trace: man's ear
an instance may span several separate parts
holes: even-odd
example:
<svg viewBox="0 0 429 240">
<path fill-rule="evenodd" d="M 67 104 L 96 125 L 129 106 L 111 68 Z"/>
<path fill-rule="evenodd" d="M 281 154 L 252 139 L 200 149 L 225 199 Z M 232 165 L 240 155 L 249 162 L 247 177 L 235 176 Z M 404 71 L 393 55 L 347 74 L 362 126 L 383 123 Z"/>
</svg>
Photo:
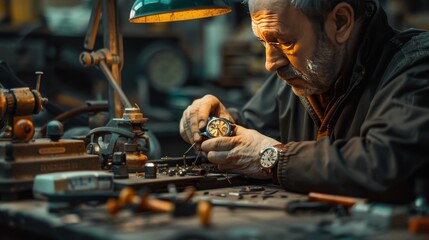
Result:
<svg viewBox="0 0 429 240">
<path fill-rule="evenodd" d="M 351 5 L 343 2 L 336 5 L 333 10 L 329 14 L 325 22 L 325 30 L 328 37 L 331 41 L 339 45 L 341 45 L 347 42 L 353 30 L 355 23 L 354 15 L 354 11 Z"/>
</svg>

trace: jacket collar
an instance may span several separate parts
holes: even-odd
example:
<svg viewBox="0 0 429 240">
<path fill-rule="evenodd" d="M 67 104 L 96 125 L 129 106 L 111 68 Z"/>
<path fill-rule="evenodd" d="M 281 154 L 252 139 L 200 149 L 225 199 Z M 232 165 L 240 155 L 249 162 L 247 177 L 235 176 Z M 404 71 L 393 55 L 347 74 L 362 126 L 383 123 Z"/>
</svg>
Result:
<svg viewBox="0 0 429 240">
<path fill-rule="evenodd" d="M 382 55 L 383 47 L 393 36 L 397 31 L 393 30 L 388 24 L 386 14 L 379 4 L 378 0 L 366 0 L 366 19 L 367 17 L 366 29 L 364 29 L 365 34 L 362 39 L 362 42 L 359 48 L 353 72 L 354 78 L 352 75 L 351 83 L 348 89 L 352 88 L 360 82 L 364 76 L 370 76 L 374 71 L 380 57 Z"/>
</svg>

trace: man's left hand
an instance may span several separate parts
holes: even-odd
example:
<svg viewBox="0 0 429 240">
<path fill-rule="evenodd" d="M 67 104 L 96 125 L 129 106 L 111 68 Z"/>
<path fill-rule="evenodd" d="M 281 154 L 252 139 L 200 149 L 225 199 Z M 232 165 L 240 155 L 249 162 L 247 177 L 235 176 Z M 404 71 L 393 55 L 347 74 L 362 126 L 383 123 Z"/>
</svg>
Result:
<svg viewBox="0 0 429 240">
<path fill-rule="evenodd" d="M 260 151 L 270 146 L 273 146 L 280 143 L 276 140 L 260 133 L 254 130 L 248 129 L 237 125 L 234 130 L 234 136 L 228 137 L 219 137 L 205 140 L 201 146 L 201 150 L 207 153 L 208 160 L 213 163 L 218 165 L 218 169 L 222 171 L 229 171 L 242 174 L 254 178 L 263 179 L 267 179 L 273 176 L 262 171 L 259 161 L 260 157 Z"/>
</svg>

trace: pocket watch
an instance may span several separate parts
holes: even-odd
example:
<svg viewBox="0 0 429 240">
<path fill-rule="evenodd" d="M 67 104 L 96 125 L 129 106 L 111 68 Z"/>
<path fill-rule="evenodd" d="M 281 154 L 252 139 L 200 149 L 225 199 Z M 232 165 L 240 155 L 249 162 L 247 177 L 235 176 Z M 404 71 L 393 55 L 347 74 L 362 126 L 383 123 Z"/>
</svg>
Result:
<svg viewBox="0 0 429 240">
<path fill-rule="evenodd" d="M 232 136 L 233 132 L 233 128 L 234 124 L 232 124 L 229 120 L 225 118 L 212 117 L 210 118 L 209 118 L 208 122 L 205 128 L 205 132 L 202 132 L 201 135 L 210 138 L 212 138 L 224 136 Z"/>
</svg>

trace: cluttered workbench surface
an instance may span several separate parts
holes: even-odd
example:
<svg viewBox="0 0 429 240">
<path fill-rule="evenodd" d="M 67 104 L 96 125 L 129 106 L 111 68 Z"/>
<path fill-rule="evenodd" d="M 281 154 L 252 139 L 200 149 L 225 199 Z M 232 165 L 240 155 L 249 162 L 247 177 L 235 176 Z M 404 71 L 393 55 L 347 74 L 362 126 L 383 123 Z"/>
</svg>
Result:
<svg viewBox="0 0 429 240">
<path fill-rule="evenodd" d="M 0 222 L 16 229 L 36 234 L 49 239 L 101 239 L 105 240 L 116 239 L 267 239 L 429 239 L 429 234 L 411 234 L 407 229 L 408 219 L 399 206 L 372 205 L 374 212 L 364 212 L 355 206 L 368 206 L 368 204 L 357 202 L 354 207 L 322 201 L 309 201 L 309 196 L 287 192 L 277 186 L 268 184 L 248 185 L 240 185 L 211 189 L 197 190 L 193 187 L 188 187 L 179 192 L 174 184 L 168 184 L 168 193 L 154 193 L 148 190 L 136 191 L 126 187 L 109 197 L 108 201 L 94 202 L 66 203 L 59 201 L 44 201 L 32 199 L 0 203 Z"/>
</svg>

